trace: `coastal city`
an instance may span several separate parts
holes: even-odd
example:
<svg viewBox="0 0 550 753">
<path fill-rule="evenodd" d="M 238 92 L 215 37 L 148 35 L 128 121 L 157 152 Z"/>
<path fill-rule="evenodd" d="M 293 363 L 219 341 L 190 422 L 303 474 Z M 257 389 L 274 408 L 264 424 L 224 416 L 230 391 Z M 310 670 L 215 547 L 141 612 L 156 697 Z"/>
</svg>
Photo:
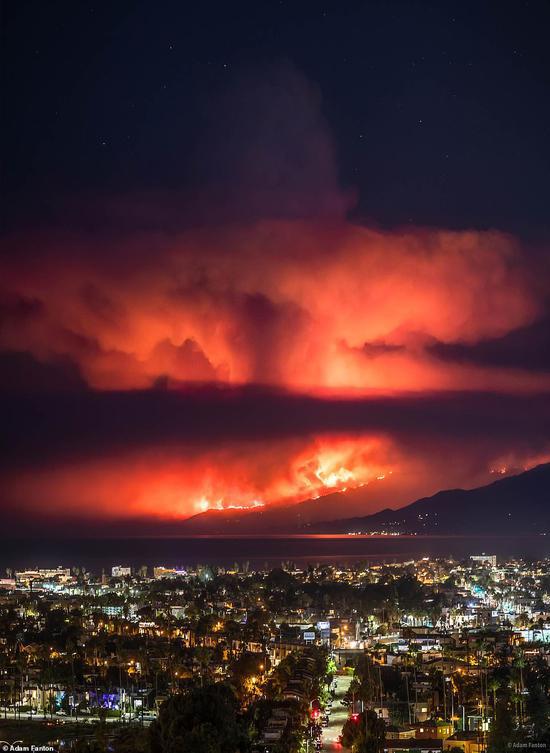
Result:
<svg viewBox="0 0 550 753">
<path fill-rule="evenodd" d="M 187 567 L 114 565 L 97 574 L 80 567 L 7 571 L 0 580 L 0 739 L 9 751 L 13 742 L 30 739 L 44 750 L 68 750 L 80 753 L 306 753 L 335 750 L 362 753 L 452 752 L 475 753 L 543 749 L 550 744 L 550 559 L 531 561 L 477 554 L 461 560 L 425 558 L 401 562 L 296 565 L 289 561 L 276 568 L 254 569 L 247 562 L 224 567 L 210 565 Z"/>
<path fill-rule="evenodd" d="M 550 0 L 213 0 L 193 3 L 179 0 L 0 0 L 1 139 L 0 289 L 0 753 L 550 753 Z"/>
</svg>

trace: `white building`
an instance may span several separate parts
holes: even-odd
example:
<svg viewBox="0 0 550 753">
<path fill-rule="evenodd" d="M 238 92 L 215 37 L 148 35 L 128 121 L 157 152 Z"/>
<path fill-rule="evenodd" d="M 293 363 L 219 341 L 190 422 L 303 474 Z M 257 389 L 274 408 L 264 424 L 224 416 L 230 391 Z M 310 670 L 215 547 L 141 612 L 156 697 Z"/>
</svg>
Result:
<svg viewBox="0 0 550 753">
<path fill-rule="evenodd" d="M 124 577 L 131 576 L 131 567 L 121 566 L 121 565 L 112 567 L 112 577 Z"/>
<path fill-rule="evenodd" d="M 471 555 L 470 558 L 473 562 L 484 565 L 488 565 L 491 567 L 496 568 L 497 563 L 497 559 L 496 555 L 488 555 L 483 554 L 479 555 Z"/>
</svg>

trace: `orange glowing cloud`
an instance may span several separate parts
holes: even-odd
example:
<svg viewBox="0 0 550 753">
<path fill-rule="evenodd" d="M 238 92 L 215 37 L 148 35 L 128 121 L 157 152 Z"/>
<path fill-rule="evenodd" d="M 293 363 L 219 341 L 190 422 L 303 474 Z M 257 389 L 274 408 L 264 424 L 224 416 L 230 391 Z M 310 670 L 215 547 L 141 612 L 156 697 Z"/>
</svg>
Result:
<svg viewBox="0 0 550 753">
<path fill-rule="evenodd" d="M 375 391 L 457 389 L 535 390 L 548 387 L 548 376 L 523 372 L 521 367 L 505 369 L 443 361 L 429 348 L 434 343 L 472 344 L 502 335 L 533 322 L 541 311 L 543 295 L 521 265 L 521 248 L 513 239 L 497 232 L 457 232 L 435 231 L 380 232 L 338 221 L 328 226 L 315 222 L 265 221 L 254 225 L 116 241 L 109 239 L 95 244 L 76 238 L 26 238 L 24 242 L 40 250 L 40 254 L 14 254 L 6 270 L 7 288 L 2 297 L 15 313 L 0 335 L 0 345 L 7 350 L 26 350 L 43 362 L 64 356 L 76 363 L 87 383 L 95 389 L 145 388 L 161 378 L 173 385 L 189 382 L 263 383 L 304 391 Z"/>
</svg>

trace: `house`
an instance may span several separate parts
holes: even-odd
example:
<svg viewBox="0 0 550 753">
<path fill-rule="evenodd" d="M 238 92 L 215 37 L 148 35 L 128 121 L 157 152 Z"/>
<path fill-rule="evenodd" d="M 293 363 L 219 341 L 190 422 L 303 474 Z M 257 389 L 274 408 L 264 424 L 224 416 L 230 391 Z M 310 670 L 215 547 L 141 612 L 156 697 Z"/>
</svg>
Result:
<svg viewBox="0 0 550 753">
<path fill-rule="evenodd" d="M 463 731 L 461 732 L 457 732 L 445 740 L 443 742 L 443 751 L 449 751 L 455 748 L 461 749 L 465 753 L 481 753 L 484 749 L 484 744 L 483 739 L 478 733 L 470 731 Z"/>
<path fill-rule="evenodd" d="M 415 735 L 417 739 L 445 739 L 449 737 L 454 733 L 452 722 L 440 720 L 437 721 L 431 720 L 423 722 L 418 722 L 413 725 L 415 729 Z"/>
<path fill-rule="evenodd" d="M 415 728 L 410 726 L 402 726 L 390 725 L 386 727 L 386 740 L 398 740 L 415 739 Z"/>
</svg>

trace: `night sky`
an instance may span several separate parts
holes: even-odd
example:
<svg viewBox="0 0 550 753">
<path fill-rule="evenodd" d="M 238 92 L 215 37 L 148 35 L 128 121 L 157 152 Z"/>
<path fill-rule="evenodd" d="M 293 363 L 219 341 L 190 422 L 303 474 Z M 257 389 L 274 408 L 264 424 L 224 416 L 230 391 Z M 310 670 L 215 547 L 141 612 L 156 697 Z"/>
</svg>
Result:
<svg viewBox="0 0 550 753">
<path fill-rule="evenodd" d="M 4 2 L 2 6 L 2 254 L 0 260 L 0 384 L 3 419 L 0 500 L 8 533 L 38 525 L 41 530 L 148 530 L 211 509 L 293 503 L 337 490 L 365 489 L 350 514 L 401 505 L 444 487 L 472 487 L 550 460 L 550 186 L 550 4 L 546 2 L 268 2 L 262 3 Z"/>
</svg>

